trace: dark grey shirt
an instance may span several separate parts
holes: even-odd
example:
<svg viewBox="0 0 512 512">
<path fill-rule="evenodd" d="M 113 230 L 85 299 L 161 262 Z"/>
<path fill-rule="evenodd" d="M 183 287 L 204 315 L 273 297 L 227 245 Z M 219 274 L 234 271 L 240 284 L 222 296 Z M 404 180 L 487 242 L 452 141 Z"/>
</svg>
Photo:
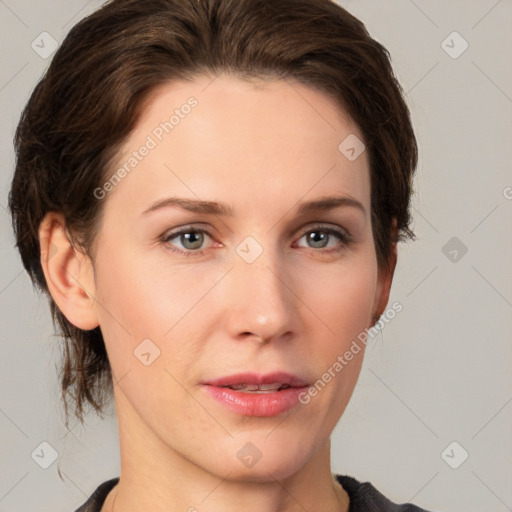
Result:
<svg viewBox="0 0 512 512">
<path fill-rule="evenodd" d="M 349 496 L 350 501 L 349 512 L 430 512 L 411 504 L 396 504 L 392 502 L 384 496 L 368 482 L 360 482 L 351 476 L 336 475 L 337 479 Z M 118 482 L 120 478 L 115 478 L 102 483 L 82 506 L 78 508 L 75 512 L 100 512 L 102 506 L 109 492 Z"/>
</svg>

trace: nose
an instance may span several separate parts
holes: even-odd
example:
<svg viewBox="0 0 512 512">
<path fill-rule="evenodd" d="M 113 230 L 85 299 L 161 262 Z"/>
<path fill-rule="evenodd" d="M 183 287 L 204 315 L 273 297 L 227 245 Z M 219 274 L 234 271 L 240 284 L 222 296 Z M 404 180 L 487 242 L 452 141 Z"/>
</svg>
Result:
<svg viewBox="0 0 512 512">
<path fill-rule="evenodd" d="M 265 250 L 254 262 L 249 263 L 235 255 L 235 263 L 224 292 L 230 297 L 226 302 L 227 308 L 226 313 L 229 333 L 233 340 L 256 339 L 265 344 L 283 338 L 288 338 L 297 328 L 297 308 L 298 299 L 293 292 L 293 279 L 283 267 L 283 263 L 269 250 Z"/>
</svg>

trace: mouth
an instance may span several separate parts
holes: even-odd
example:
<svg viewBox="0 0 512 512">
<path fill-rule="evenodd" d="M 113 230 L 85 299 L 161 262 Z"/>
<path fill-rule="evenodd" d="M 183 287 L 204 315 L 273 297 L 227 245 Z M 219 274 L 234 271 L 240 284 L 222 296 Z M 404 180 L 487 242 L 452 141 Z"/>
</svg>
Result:
<svg viewBox="0 0 512 512">
<path fill-rule="evenodd" d="M 228 388 L 237 391 L 248 393 L 272 393 L 281 391 L 293 387 L 285 383 L 280 383 L 264 384 L 260 385 L 247 383 L 243 383 L 241 384 L 225 386 L 220 386 L 218 387 Z"/>
<path fill-rule="evenodd" d="M 218 387 L 223 387 L 245 392 L 273 392 L 280 391 L 284 389 L 299 387 L 303 387 L 308 385 L 307 381 L 296 375 L 282 371 L 265 374 L 249 373 L 241 373 L 234 375 L 212 379 L 202 384 Z"/>
<path fill-rule="evenodd" d="M 215 379 L 202 383 L 207 394 L 235 413 L 247 416 L 276 416 L 298 405 L 300 394 L 307 389 L 308 385 L 307 381 L 295 375 L 285 372 L 275 372 L 270 374 L 259 374 L 251 373 L 239 374 Z"/>
</svg>

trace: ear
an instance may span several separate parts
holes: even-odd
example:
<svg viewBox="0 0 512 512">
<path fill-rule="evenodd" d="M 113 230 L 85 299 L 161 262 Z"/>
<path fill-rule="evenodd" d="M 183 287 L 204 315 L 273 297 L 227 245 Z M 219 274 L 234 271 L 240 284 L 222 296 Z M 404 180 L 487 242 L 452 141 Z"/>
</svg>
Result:
<svg viewBox="0 0 512 512">
<path fill-rule="evenodd" d="M 377 322 L 386 309 L 389 299 L 392 282 L 397 261 L 397 243 L 393 241 L 390 260 L 387 266 L 379 269 L 378 274 L 378 280 L 375 300 L 374 311 L 373 325 Z M 393 240 L 396 240 L 397 231 L 397 227 L 396 219 L 393 219 L 392 231 L 393 235 Z"/>
<path fill-rule="evenodd" d="M 39 228 L 40 260 L 48 288 L 52 297 L 62 314 L 75 326 L 83 330 L 91 330 L 99 325 L 95 308 L 95 287 L 92 263 L 89 257 L 75 248 L 68 238 L 65 220 L 62 215 L 54 212 L 49 212 L 43 219 Z"/>
</svg>

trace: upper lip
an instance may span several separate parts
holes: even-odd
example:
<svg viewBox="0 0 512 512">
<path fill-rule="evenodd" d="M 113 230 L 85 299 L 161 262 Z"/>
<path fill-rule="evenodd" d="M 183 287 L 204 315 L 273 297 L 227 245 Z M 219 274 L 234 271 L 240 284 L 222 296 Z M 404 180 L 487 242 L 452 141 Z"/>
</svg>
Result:
<svg viewBox="0 0 512 512">
<path fill-rule="evenodd" d="M 301 387 L 309 385 L 305 380 L 295 375 L 285 372 L 280 371 L 266 374 L 250 373 L 241 373 L 209 380 L 203 383 L 204 384 L 212 386 L 225 386 L 245 384 L 250 384 L 257 385 L 277 383 L 289 385 L 291 387 Z"/>
</svg>

